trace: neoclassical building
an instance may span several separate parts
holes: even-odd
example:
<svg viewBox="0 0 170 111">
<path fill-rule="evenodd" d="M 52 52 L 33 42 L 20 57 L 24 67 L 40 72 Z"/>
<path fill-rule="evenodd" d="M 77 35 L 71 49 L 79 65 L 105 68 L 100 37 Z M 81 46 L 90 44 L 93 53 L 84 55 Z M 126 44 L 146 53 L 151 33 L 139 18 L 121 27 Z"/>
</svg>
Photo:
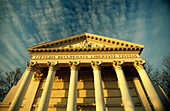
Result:
<svg viewBox="0 0 170 111">
<path fill-rule="evenodd" d="M 27 64 L 27 68 L 23 75 L 16 86 L 13 86 L 3 101 L 0 105 L 0 110 L 3 111 L 47 111 L 146 111 L 144 110 L 151 111 L 155 110 L 158 111 L 162 111 L 166 110 L 164 98 L 167 96 L 160 90 L 158 91 L 152 83 L 143 66 L 145 62 L 140 56 L 144 46 L 139 44 L 93 34 L 84 33 L 82 34 L 76 35 L 69 37 L 60 39 L 45 43 L 42 43 L 29 47 L 28 50 L 32 58 L 30 60 Z"/>
</svg>

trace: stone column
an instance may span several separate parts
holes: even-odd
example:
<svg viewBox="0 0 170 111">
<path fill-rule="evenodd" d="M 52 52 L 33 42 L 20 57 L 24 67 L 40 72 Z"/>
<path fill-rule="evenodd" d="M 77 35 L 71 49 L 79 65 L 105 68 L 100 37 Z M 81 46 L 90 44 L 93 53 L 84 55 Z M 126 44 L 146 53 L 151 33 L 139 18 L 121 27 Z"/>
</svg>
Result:
<svg viewBox="0 0 170 111">
<path fill-rule="evenodd" d="M 145 70 L 143 66 L 144 62 L 145 63 L 144 59 L 143 61 L 135 61 L 134 65 L 138 72 L 142 82 L 148 95 L 151 102 L 152 102 L 153 106 L 156 111 L 165 111 L 164 107 L 155 89 L 152 83 Z"/>
<path fill-rule="evenodd" d="M 100 66 L 101 62 L 95 61 L 96 62 L 92 61 L 91 63 L 93 70 L 94 76 L 94 80 L 95 94 L 96 109 L 96 111 L 105 111 L 105 103 L 104 99 L 103 90 L 101 76 L 101 67 Z"/>
<path fill-rule="evenodd" d="M 117 76 L 118 82 L 122 96 L 123 103 L 124 105 L 125 111 L 135 111 L 135 107 L 133 103 L 132 99 L 128 86 L 126 79 L 124 75 L 124 73 L 121 66 L 123 63 L 123 61 L 114 61 L 113 64 L 113 66 L 115 70 Z"/>
<path fill-rule="evenodd" d="M 148 100 L 146 95 L 144 91 L 140 81 L 139 78 L 135 77 L 133 80 L 136 90 L 139 95 L 139 97 L 141 100 L 142 106 L 144 107 L 145 111 L 152 111 L 151 107 Z"/>
<path fill-rule="evenodd" d="M 76 111 L 77 109 L 77 88 L 78 74 L 78 64 L 80 63 L 76 62 L 71 62 L 70 60 L 69 65 L 70 63 L 71 73 L 70 79 L 69 90 L 68 96 L 67 107 L 67 111 Z"/>
<path fill-rule="evenodd" d="M 40 101 L 38 108 L 38 110 L 36 111 L 47 111 L 50 97 L 53 83 L 55 76 L 57 67 L 56 69 L 56 67 L 57 63 L 52 63 L 48 62 L 49 69 L 45 84 L 42 95 Z"/>
<path fill-rule="evenodd" d="M 8 111 L 19 111 L 20 107 L 20 105 L 21 105 L 26 92 L 32 77 L 34 68 L 36 64 L 37 63 L 29 62 L 31 63 L 27 62 L 27 64 L 28 68 L 26 70 L 24 74 L 24 77 L 20 85 L 19 89 L 18 89 L 16 94 L 10 106 Z"/>
</svg>

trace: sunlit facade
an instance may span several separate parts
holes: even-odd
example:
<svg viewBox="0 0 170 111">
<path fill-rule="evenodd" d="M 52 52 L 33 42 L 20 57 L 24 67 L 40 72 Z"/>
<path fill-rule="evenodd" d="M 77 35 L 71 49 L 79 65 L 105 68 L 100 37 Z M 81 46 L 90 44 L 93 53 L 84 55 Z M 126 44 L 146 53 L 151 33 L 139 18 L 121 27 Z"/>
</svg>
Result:
<svg viewBox="0 0 170 111">
<path fill-rule="evenodd" d="M 97 35 L 86 33 L 82 34 L 76 35 L 69 37 L 45 43 L 41 43 L 34 46 L 28 47 L 28 51 L 32 57 L 27 64 L 27 68 L 23 75 L 16 86 L 13 86 L 3 101 L 0 105 L 0 110 L 5 111 L 7 110 L 12 111 L 16 110 L 25 111 L 47 111 L 45 110 L 54 111 L 116 111 L 144 111 L 142 110 L 152 111 L 153 109 L 161 111 L 165 110 L 165 106 L 161 99 L 160 94 L 164 94 L 157 92 L 149 78 L 143 66 L 145 62 L 140 56 L 140 54 L 145 46 L 134 43 Z"/>
</svg>

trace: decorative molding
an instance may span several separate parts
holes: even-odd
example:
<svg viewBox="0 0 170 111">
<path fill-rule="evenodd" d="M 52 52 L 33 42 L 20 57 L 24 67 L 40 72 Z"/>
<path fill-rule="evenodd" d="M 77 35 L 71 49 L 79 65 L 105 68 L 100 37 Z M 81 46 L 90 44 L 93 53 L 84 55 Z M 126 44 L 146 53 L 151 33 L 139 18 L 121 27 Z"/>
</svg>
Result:
<svg viewBox="0 0 170 111">
<path fill-rule="evenodd" d="M 123 61 L 113 61 L 113 66 L 115 70 L 122 70 L 122 64 L 125 62 Z"/>
<path fill-rule="evenodd" d="M 98 47 L 100 46 L 96 47 L 87 47 L 83 48 L 77 47 L 73 47 L 69 45 L 67 47 L 63 47 L 61 46 L 58 48 L 45 48 L 31 49 L 28 51 L 32 53 L 33 52 L 87 52 L 92 51 L 90 52 L 99 51 L 124 51 L 122 52 L 127 51 L 140 51 L 140 53 L 143 49 L 144 48 L 134 47 L 105 47 L 107 46 L 103 47 Z"/>
<path fill-rule="evenodd" d="M 66 45 L 68 46 L 63 48 L 102 48 L 109 47 L 104 45 L 99 44 L 95 44 L 90 42 L 86 40 L 85 40 L 81 42 L 76 44 L 70 45 Z"/>
<path fill-rule="evenodd" d="M 27 70 L 29 71 L 33 71 L 35 67 L 37 64 L 37 62 L 26 62 L 27 67 L 28 66 Z"/>
<path fill-rule="evenodd" d="M 32 57 L 32 59 L 40 60 L 55 59 L 60 59 L 58 60 L 65 59 L 63 60 L 68 59 L 70 60 L 71 59 L 113 59 L 117 58 L 116 59 L 121 58 L 125 59 L 123 58 L 139 58 L 141 57 L 137 54 L 102 54 L 98 55 L 100 54 L 93 55 L 95 54 L 91 55 L 87 55 L 87 54 L 85 55 L 50 55 L 52 56 L 47 55 L 35 56 Z"/>
<path fill-rule="evenodd" d="M 143 65 L 147 62 L 144 60 L 137 61 L 137 59 L 134 63 L 135 68 L 138 70 L 144 69 Z"/>
<path fill-rule="evenodd" d="M 71 71 L 77 71 L 78 70 L 78 66 L 80 62 L 73 61 L 69 61 L 69 66 L 70 64 Z"/>
<path fill-rule="evenodd" d="M 55 81 L 60 81 L 59 76 L 55 76 Z"/>
<path fill-rule="evenodd" d="M 34 72 L 34 79 L 36 80 L 40 80 L 43 75 L 40 70 L 38 70 Z"/>
<path fill-rule="evenodd" d="M 57 67 L 56 67 L 58 64 L 58 62 L 53 63 L 55 62 L 47 62 L 47 64 L 49 67 L 49 71 L 53 71 L 57 70 Z"/>
<path fill-rule="evenodd" d="M 93 46 L 94 44 L 91 43 L 86 40 L 84 40 L 84 41 L 79 43 L 79 47 L 84 48 L 88 48 Z"/>
<path fill-rule="evenodd" d="M 97 70 L 101 70 L 101 66 L 100 66 L 102 62 L 100 61 L 91 61 L 91 65 L 94 71 Z"/>
</svg>

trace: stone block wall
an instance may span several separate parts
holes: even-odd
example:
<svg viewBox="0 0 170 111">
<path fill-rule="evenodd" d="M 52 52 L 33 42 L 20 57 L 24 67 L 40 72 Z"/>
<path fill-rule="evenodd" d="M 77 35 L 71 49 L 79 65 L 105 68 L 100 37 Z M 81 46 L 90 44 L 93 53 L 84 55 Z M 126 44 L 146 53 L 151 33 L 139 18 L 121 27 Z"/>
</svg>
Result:
<svg viewBox="0 0 170 111">
<path fill-rule="evenodd" d="M 94 88 L 93 73 L 91 68 L 85 68 L 79 70 L 78 80 L 77 89 L 77 107 L 78 111 L 95 111 L 95 95 Z M 119 111 L 124 111 L 124 109 L 121 98 L 121 94 L 115 72 L 112 68 L 102 68 L 101 74 L 102 76 L 102 80 L 104 97 L 106 109 L 106 111 L 114 111 L 112 110 Z M 53 111 L 66 111 L 68 94 L 69 86 L 69 82 L 70 74 L 69 70 L 61 70 L 56 73 L 56 78 L 54 81 L 50 98 L 48 110 Z M 136 90 L 132 79 L 127 79 L 128 86 L 130 90 L 131 95 L 137 111 L 141 111 L 144 110 L 139 97 Z M 45 78 L 43 78 L 40 83 L 32 107 L 31 111 L 36 111 L 38 107 L 43 89 L 45 84 Z M 128 76 L 128 74 L 125 75 Z"/>
</svg>

